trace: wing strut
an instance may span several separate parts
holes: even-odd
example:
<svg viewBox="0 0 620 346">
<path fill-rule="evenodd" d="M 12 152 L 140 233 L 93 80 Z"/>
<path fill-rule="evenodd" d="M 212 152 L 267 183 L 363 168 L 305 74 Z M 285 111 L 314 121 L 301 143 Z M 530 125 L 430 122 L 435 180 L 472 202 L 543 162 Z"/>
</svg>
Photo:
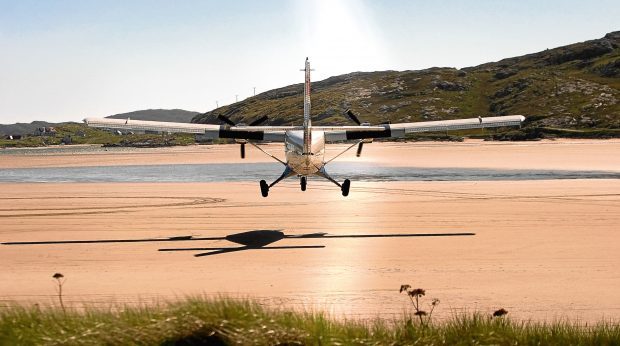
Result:
<svg viewBox="0 0 620 346">
<path fill-rule="evenodd" d="M 359 145 L 361 146 L 363 144 L 364 140 L 360 140 L 351 145 L 341 152 L 329 160 L 325 162 L 325 166 L 326 165 L 337 158 L 351 149 L 356 146 Z M 358 151 L 361 151 L 359 148 Z M 358 155 L 357 155 L 358 157 L 360 156 Z"/>
<path fill-rule="evenodd" d="M 281 163 L 286 166 L 286 163 L 281 160 L 272 154 L 264 150 L 259 146 L 256 144 L 252 142 L 248 141 L 247 143 L 248 143 L 255 147 L 265 154 L 277 161 Z"/>
</svg>

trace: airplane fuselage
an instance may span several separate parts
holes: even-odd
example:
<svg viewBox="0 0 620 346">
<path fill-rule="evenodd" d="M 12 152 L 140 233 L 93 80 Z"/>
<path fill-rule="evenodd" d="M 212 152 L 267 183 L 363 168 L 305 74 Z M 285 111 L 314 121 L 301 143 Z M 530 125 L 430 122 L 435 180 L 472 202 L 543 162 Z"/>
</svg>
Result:
<svg viewBox="0 0 620 346">
<path fill-rule="evenodd" d="M 290 169 L 298 175 L 302 176 L 306 176 L 315 174 L 321 170 L 325 164 L 324 160 L 325 148 L 325 137 L 323 131 L 311 131 L 310 149 L 308 153 L 304 153 L 304 131 L 287 131 L 285 137 L 285 145 L 286 163 Z"/>
<path fill-rule="evenodd" d="M 313 131 L 310 116 L 311 105 L 310 96 L 311 91 L 310 72 L 310 64 L 307 58 L 306 59 L 304 70 L 305 74 L 304 93 L 304 110 L 303 131 L 299 130 L 287 131 L 285 134 L 285 150 L 287 167 L 293 172 L 302 177 L 315 174 L 321 171 L 324 165 L 325 137 L 323 131 Z"/>
</svg>

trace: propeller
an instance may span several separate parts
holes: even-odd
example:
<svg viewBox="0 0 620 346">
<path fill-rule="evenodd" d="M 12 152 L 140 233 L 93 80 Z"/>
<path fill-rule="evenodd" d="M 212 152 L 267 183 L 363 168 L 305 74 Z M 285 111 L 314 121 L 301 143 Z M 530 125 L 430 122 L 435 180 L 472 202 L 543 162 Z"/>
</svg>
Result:
<svg viewBox="0 0 620 346">
<path fill-rule="evenodd" d="M 356 115 L 349 109 L 348 108 L 345 112 L 348 117 L 354 122 L 358 125 L 360 125 L 361 127 L 362 124 Z"/>
<path fill-rule="evenodd" d="M 262 124 L 266 121 L 268 120 L 268 116 L 265 115 L 253 121 L 248 125 L 251 126 L 257 126 Z"/>
<path fill-rule="evenodd" d="M 234 122 L 229 118 L 221 114 L 217 116 L 217 119 L 225 123 L 230 126 L 240 126 L 238 127 L 247 126 L 257 126 L 263 123 L 268 120 L 268 116 L 265 115 L 253 121 L 248 125 L 243 124 L 245 123 L 240 123 L 238 124 Z M 245 145 L 248 141 L 242 140 L 237 142 L 240 144 L 240 155 L 243 160 L 245 157 Z"/>
<path fill-rule="evenodd" d="M 236 123 L 234 122 L 229 118 L 221 114 L 217 116 L 217 119 L 231 126 L 236 126 Z"/>
<path fill-rule="evenodd" d="M 356 153 L 356 157 L 360 157 L 362 152 L 363 147 L 363 143 L 365 142 L 360 142 L 358 145 L 357 151 Z"/>
<path fill-rule="evenodd" d="M 368 126 L 371 125 L 367 122 L 362 123 L 356 115 L 349 109 L 348 108 L 345 112 L 345 113 L 349 118 L 350 119 L 358 125 L 361 126 Z M 364 142 L 362 140 L 358 145 L 357 151 L 356 154 L 357 157 L 360 157 L 362 152 Z"/>
</svg>

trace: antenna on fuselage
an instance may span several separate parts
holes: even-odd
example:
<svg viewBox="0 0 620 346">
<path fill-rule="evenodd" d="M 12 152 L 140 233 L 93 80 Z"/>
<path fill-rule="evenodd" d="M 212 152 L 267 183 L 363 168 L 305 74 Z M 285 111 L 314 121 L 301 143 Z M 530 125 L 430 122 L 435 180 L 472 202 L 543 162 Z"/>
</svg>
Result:
<svg viewBox="0 0 620 346">
<path fill-rule="evenodd" d="M 305 64 L 303 71 L 305 72 L 304 93 L 304 108 L 303 131 L 303 155 L 311 155 L 311 145 L 312 141 L 310 112 L 311 108 L 310 93 L 311 95 L 311 88 L 310 71 L 312 71 L 308 57 L 306 57 Z"/>
</svg>

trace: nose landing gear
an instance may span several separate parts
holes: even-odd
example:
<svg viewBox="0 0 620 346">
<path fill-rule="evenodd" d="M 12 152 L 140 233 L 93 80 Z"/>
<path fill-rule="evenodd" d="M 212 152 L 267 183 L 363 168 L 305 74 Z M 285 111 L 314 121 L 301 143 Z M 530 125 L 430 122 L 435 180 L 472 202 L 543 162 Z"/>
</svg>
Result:
<svg viewBox="0 0 620 346">
<path fill-rule="evenodd" d="M 300 179 L 301 190 L 304 191 L 306 191 L 307 185 L 307 177 L 305 176 L 301 176 Z"/>
</svg>

